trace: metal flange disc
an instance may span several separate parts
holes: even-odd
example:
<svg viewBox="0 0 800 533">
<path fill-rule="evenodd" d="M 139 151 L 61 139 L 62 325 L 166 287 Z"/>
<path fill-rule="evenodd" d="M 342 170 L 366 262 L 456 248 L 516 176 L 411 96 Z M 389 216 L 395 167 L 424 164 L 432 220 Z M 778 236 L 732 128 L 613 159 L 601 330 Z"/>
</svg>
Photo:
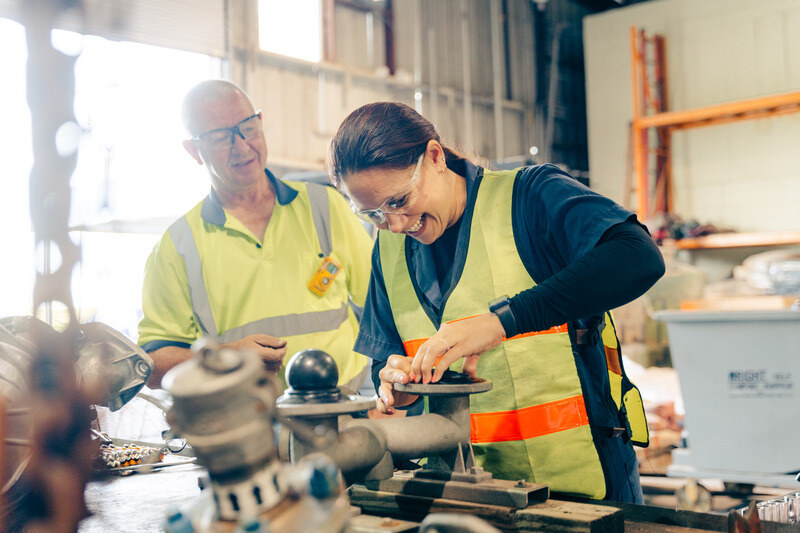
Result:
<svg viewBox="0 0 800 533">
<path fill-rule="evenodd" d="M 394 389 L 398 391 L 418 395 L 426 395 L 430 396 L 443 395 L 466 395 L 485 392 L 492 389 L 492 382 L 487 380 L 476 380 L 469 383 L 460 383 L 456 384 L 450 383 L 440 383 L 442 382 L 424 384 L 420 383 L 394 384 Z"/>
<path fill-rule="evenodd" d="M 369 398 L 363 396 L 351 395 L 342 400 L 334 402 L 304 403 L 283 403 L 279 401 L 276 405 L 277 412 L 281 415 L 287 417 L 316 417 L 349 414 L 374 408 L 376 404 L 375 399 Z"/>
</svg>

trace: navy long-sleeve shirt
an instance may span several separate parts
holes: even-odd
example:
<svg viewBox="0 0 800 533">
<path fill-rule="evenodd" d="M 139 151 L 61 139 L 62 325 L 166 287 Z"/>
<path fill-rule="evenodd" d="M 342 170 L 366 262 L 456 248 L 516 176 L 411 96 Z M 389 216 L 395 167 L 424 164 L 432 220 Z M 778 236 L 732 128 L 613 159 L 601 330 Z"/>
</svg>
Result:
<svg viewBox="0 0 800 533">
<path fill-rule="evenodd" d="M 524 168 L 516 182 L 513 197 L 513 225 L 518 254 L 537 285 L 511 297 L 511 306 L 520 332 L 540 331 L 565 322 L 587 319 L 628 302 L 643 294 L 664 272 L 664 264 L 658 248 L 633 214 L 581 184 L 567 173 L 551 164 Z M 463 217 L 430 246 L 412 240 L 412 273 L 423 294 L 423 303 L 439 317 L 466 258 L 467 247 L 457 245 L 469 237 L 460 222 L 472 211 L 483 169 L 465 161 L 449 162 L 451 169 L 465 178 L 467 186 L 467 206 Z M 377 243 L 372 258 L 373 267 L 369 290 L 355 350 L 373 358 L 373 379 L 378 384 L 377 374 L 391 354 L 404 354 L 403 345 L 393 321 L 382 273 Z"/>
</svg>

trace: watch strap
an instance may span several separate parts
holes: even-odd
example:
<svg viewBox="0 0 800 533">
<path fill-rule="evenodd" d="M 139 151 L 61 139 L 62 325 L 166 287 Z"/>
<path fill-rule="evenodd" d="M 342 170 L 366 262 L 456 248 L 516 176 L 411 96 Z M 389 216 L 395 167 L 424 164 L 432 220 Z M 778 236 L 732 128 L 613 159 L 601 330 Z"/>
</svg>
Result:
<svg viewBox="0 0 800 533">
<path fill-rule="evenodd" d="M 506 334 L 506 339 L 517 335 L 518 331 L 516 320 L 510 306 L 510 301 L 509 296 L 505 295 L 489 303 L 489 308 L 490 312 L 494 313 L 499 319 Z"/>
</svg>

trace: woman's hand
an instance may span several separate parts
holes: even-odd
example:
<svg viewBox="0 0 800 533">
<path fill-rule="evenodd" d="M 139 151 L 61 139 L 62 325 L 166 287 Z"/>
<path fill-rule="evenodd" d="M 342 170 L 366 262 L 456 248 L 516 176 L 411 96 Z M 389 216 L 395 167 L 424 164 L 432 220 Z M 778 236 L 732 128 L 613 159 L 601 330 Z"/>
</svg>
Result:
<svg viewBox="0 0 800 533">
<path fill-rule="evenodd" d="M 411 377 L 416 382 L 421 381 L 426 384 L 430 382 L 438 382 L 451 364 L 461 358 L 465 358 L 462 371 L 474 379 L 478 360 L 481 355 L 502 342 L 505 332 L 498 317 L 491 312 L 441 325 L 437 333 L 420 346 L 411 364 Z"/>
<path fill-rule="evenodd" d="M 395 391 L 393 387 L 394 383 L 407 383 L 412 380 L 410 375 L 411 367 L 411 363 L 408 357 L 394 354 L 389 357 L 385 366 L 380 370 L 379 377 L 381 382 L 378 390 L 379 397 L 376 403 L 379 411 L 385 414 L 392 414 L 395 412 L 394 407 L 402 407 L 412 404 L 419 396 L 403 392 Z"/>
</svg>

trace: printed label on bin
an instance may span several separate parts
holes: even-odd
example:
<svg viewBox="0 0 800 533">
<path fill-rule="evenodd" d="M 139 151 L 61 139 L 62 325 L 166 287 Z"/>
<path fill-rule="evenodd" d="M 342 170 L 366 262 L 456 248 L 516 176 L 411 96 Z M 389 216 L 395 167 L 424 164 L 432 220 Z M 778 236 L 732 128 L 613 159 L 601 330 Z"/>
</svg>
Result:
<svg viewBox="0 0 800 533">
<path fill-rule="evenodd" d="M 779 371 L 763 369 L 737 369 L 728 371 L 728 388 L 729 396 L 733 398 L 754 397 L 778 398 L 785 397 L 791 397 L 795 395 L 795 385 L 793 381 L 791 372 L 784 370 Z"/>
</svg>

